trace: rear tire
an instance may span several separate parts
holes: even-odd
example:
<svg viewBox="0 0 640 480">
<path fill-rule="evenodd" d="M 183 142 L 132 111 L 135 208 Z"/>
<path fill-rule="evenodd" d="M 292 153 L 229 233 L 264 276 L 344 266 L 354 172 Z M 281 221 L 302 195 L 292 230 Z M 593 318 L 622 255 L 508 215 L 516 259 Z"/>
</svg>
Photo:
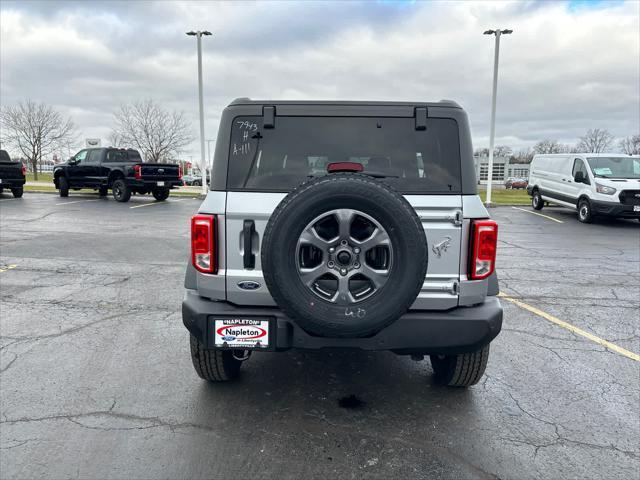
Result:
<svg viewBox="0 0 640 480">
<path fill-rule="evenodd" d="M 430 358 L 434 374 L 434 381 L 436 384 L 455 387 L 466 387 L 474 385 L 478 382 L 485 372 L 488 360 L 490 347 L 488 345 L 475 352 L 456 355 L 449 355 L 445 356 L 431 355 Z"/>
<path fill-rule="evenodd" d="M 16 188 L 12 188 L 11 191 L 13 195 L 14 198 L 21 198 L 23 195 L 23 187 L 20 187 Z"/>
<path fill-rule="evenodd" d="M 366 175 L 351 173 L 335 173 L 310 180 L 297 187 L 280 202 L 268 222 L 262 240 L 261 259 L 265 282 L 277 305 L 304 330 L 316 336 L 334 338 L 366 337 L 383 329 L 395 321 L 409 309 L 423 286 L 428 259 L 427 242 L 423 227 L 414 209 L 403 196 L 386 184 Z M 303 280 L 297 254 L 301 238 L 309 232 L 318 240 L 316 251 L 322 253 L 317 267 L 308 270 L 329 272 L 315 278 L 330 278 L 326 292 L 313 287 L 314 278 Z M 373 243 L 376 237 L 370 232 L 381 232 L 387 238 L 384 257 L 389 261 L 376 267 L 371 264 L 367 249 L 371 250 L 374 243 L 362 248 L 364 252 L 352 248 L 360 242 L 351 233 L 351 222 L 358 223 L 353 217 L 360 217 L 359 222 L 370 222 L 367 227 Z M 349 278 L 345 275 L 349 267 L 351 278 L 361 277 L 368 282 L 368 290 L 360 289 L 361 300 L 354 300 Z M 331 256 L 338 248 L 350 252 L 341 275 Z M 326 229 L 331 232 L 321 238 L 313 225 L 319 218 L 328 218 L 333 226 Z M 336 212 L 346 215 L 344 222 L 336 217 Z M 361 236 L 362 245 L 366 244 L 365 238 Z M 384 275 L 375 274 L 384 269 Z"/>
<path fill-rule="evenodd" d="M 192 361 L 195 371 L 201 378 L 210 382 L 225 382 L 238 378 L 242 361 L 235 359 L 232 350 L 206 350 L 201 343 L 192 335 L 190 335 L 190 348 Z"/>
<path fill-rule="evenodd" d="M 578 218 L 581 223 L 592 223 L 593 219 L 592 209 L 590 203 L 587 199 L 581 199 L 578 204 Z"/>
<path fill-rule="evenodd" d="M 118 179 L 113 182 L 112 191 L 113 197 L 116 201 L 124 203 L 129 201 L 132 192 L 130 187 L 126 185 L 125 181 L 122 179 Z"/>
<path fill-rule="evenodd" d="M 201 183 L 198 181 L 194 181 L 190 184 L 193 186 L 201 186 Z"/>
<path fill-rule="evenodd" d="M 58 180 L 59 192 L 60 197 L 68 197 L 69 193 L 69 183 L 66 177 L 65 176 L 61 176 Z"/>
<path fill-rule="evenodd" d="M 156 187 L 152 189 L 152 194 L 155 199 L 159 201 L 163 201 L 167 199 L 169 197 L 170 193 L 170 189 L 168 188 L 162 188 Z"/>
<path fill-rule="evenodd" d="M 534 210 L 540 210 L 544 207 L 544 202 L 538 190 L 534 190 L 532 194 L 532 206 Z"/>
</svg>

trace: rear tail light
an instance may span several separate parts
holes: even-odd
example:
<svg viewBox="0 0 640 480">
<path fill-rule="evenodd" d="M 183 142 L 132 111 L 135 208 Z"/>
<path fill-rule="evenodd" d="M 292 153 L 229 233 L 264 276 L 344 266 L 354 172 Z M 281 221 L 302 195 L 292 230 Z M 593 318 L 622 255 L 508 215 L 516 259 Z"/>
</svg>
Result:
<svg viewBox="0 0 640 480">
<path fill-rule="evenodd" d="M 495 271 L 495 266 L 497 243 L 498 226 L 496 222 L 492 220 L 480 220 L 478 221 L 473 221 L 471 226 L 472 230 L 471 235 L 472 240 L 470 253 L 469 276 L 472 280 L 477 280 L 489 277 Z"/>
<path fill-rule="evenodd" d="M 183 173 L 182 165 L 180 164 L 178 164 L 178 178 L 181 179 L 182 179 Z"/>
<path fill-rule="evenodd" d="M 22 164 L 21 169 L 22 175 L 26 177 L 27 171 L 26 165 Z"/>
<path fill-rule="evenodd" d="M 357 162 L 334 162 L 327 165 L 327 173 L 342 172 L 361 172 L 364 168 L 362 164 Z"/>
<path fill-rule="evenodd" d="M 191 243 L 192 263 L 196 270 L 205 273 L 217 273 L 216 236 L 216 217 L 212 215 L 207 215 L 197 214 L 192 217 L 191 222 Z"/>
<path fill-rule="evenodd" d="M 135 179 L 139 180 L 142 179 L 141 169 L 141 165 L 134 165 L 134 171 Z"/>
</svg>

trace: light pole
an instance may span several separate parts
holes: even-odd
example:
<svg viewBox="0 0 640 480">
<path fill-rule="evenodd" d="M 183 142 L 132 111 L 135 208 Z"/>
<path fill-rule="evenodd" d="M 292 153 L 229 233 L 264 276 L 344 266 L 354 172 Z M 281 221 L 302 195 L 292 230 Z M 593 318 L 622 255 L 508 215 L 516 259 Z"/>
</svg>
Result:
<svg viewBox="0 0 640 480">
<path fill-rule="evenodd" d="M 197 40 L 198 71 L 199 93 L 199 105 L 200 127 L 201 167 L 203 173 L 202 188 L 202 194 L 206 196 L 207 190 L 206 167 L 205 160 L 205 149 L 204 145 L 205 141 L 204 134 L 204 124 L 203 101 L 203 91 L 202 68 L 202 60 L 201 37 L 203 36 L 208 36 L 213 35 L 208 31 L 190 31 L 186 33 L 189 36 L 196 36 Z"/>
<path fill-rule="evenodd" d="M 495 126 L 496 103 L 497 91 L 497 84 L 498 70 L 499 54 L 500 38 L 502 34 L 511 34 L 514 30 L 506 29 L 503 30 L 498 29 L 494 30 L 488 30 L 483 33 L 486 35 L 495 35 L 494 67 L 493 80 L 492 103 L 491 116 L 490 135 L 489 158 L 488 168 L 486 205 L 491 206 L 491 197 L 492 186 L 493 166 L 494 148 Z"/>
</svg>

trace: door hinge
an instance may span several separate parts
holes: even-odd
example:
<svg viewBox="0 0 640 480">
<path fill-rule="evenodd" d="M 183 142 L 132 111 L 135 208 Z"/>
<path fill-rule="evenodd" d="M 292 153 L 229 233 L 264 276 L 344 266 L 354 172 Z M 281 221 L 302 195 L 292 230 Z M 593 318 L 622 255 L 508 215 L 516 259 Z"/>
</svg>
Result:
<svg viewBox="0 0 640 480">
<path fill-rule="evenodd" d="M 454 214 L 452 215 L 446 216 L 447 220 L 451 221 L 455 226 L 461 226 L 463 223 L 463 212 L 460 210 L 455 210 Z"/>
</svg>

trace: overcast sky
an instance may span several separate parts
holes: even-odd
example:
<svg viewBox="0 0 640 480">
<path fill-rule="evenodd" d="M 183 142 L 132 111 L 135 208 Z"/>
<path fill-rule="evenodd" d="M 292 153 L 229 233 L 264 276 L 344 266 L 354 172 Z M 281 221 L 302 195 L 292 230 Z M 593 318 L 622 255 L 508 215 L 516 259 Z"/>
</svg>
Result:
<svg viewBox="0 0 640 480">
<path fill-rule="evenodd" d="M 460 102 L 470 114 L 474 147 L 488 146 L 494 39 L 481 33 L 487 28 L 512 28 L 514 33 L 501 39 L 496 143 L 520 149 L 546 137 L 573 144 L 588 128 L 606 128 L 619 137 L 640 133 L 640 1 L 626 1 L 418 2 L 396 1 L 346 2 L 293 2 L 259 3 L 107 1 L 1 1 L 0 6 L 0 103 L 5 106 L 27 98 L 51 104 L 74 119 L 82 136 L 108 138 L 114 111 L 120 104 L 151 97 L 172 109 L 183 110 L 193 123 L 193 134 L 198 133 L 196 41 L 184 33 L 193 29 L 209 29 L 214 35 L 203 39 L 206 139 L 216 138 L 220 111 L 236 96 L 260 99 L 333 99 L 431 101 L 447 98 Z M 184 156 L 200 154 L 197 141 Z"/>
</svg>

